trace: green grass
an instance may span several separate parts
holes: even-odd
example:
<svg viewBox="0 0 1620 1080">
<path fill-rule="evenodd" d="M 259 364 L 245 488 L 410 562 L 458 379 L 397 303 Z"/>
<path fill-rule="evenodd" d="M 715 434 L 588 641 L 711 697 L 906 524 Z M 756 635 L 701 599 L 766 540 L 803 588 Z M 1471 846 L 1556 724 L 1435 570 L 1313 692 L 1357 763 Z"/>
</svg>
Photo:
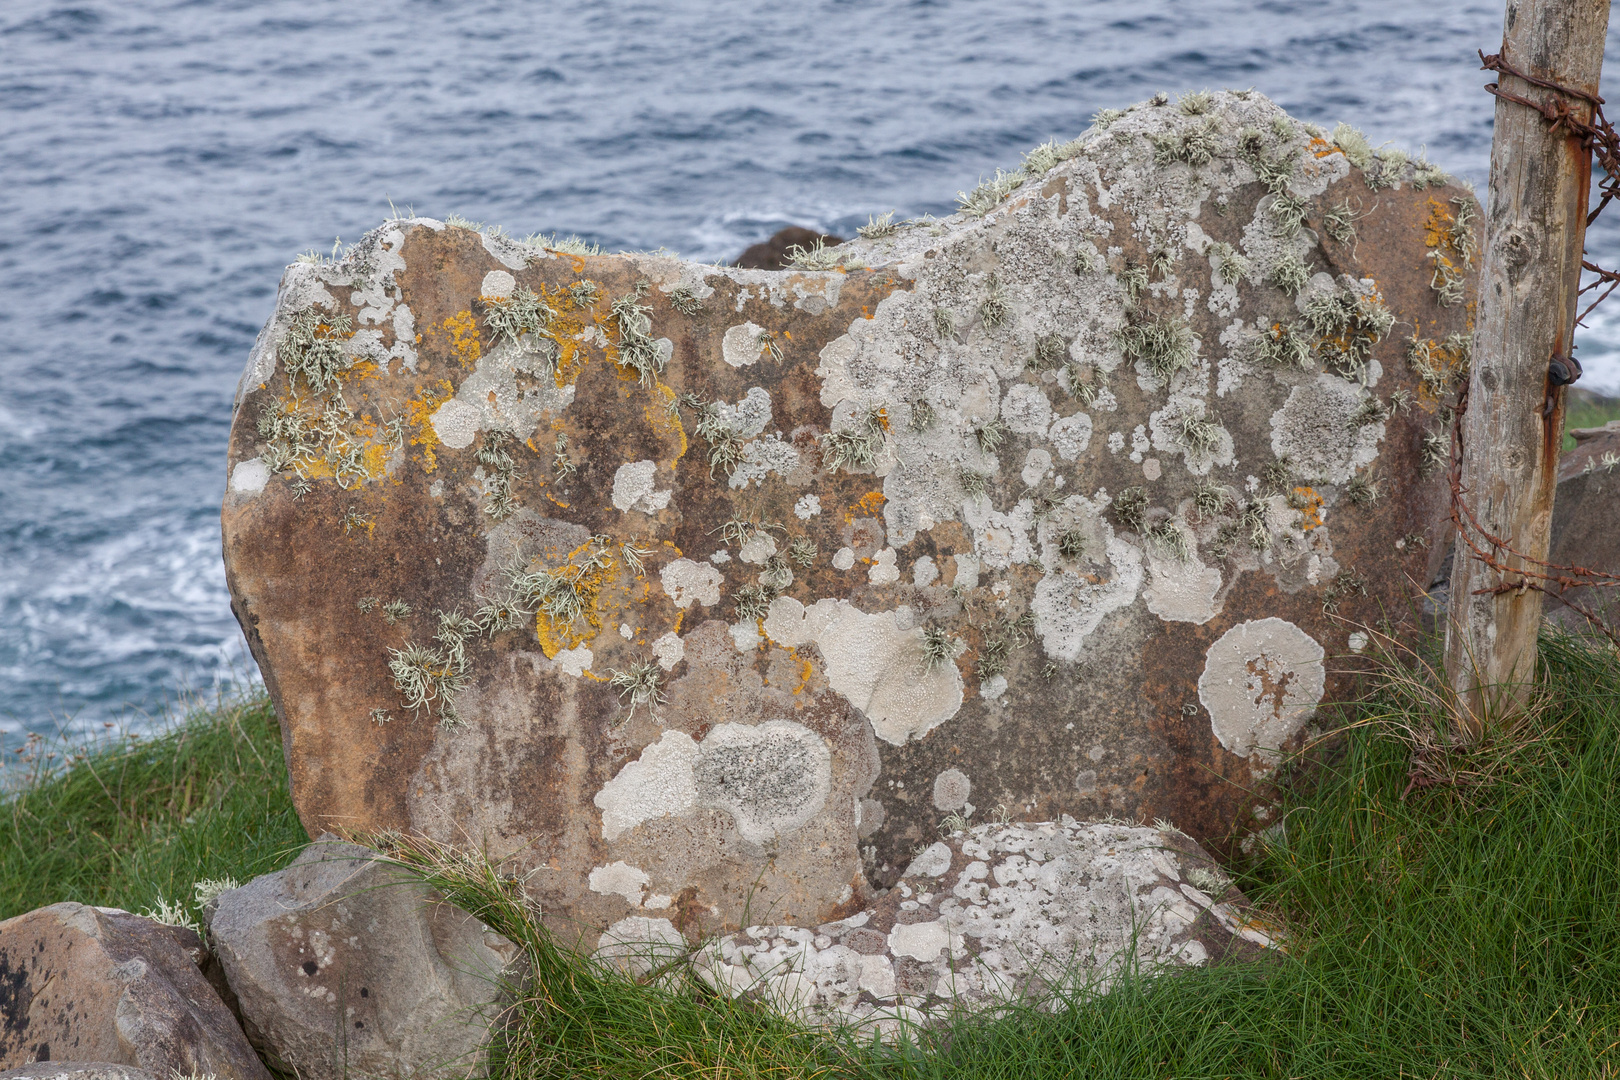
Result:
<svg viewBox="0 0 1620 1080">
<path fill-rule="evenodd" d="M 1614 655 L 1567 638 L 1548 638 L 1539 718 L 1469 753 L 1445 752 L 1443 702 L 1418 678 L 1396 678 L 1348 716 L 1349 727 L 1334 757 L 1286 800 L 1285 834 L 1238 874 L 1250 897 L 1290 925 L 1293 952 L 1275 964 L 1194 969 L 1152 981 L 1130 980 L 1103 998 L 1076 995 L 1065 1012 L 1020 1008 L 994 1022 L 962 1021 L 893 1051 L 845 1038 L 817 1038 L 760 1008 L 723 999 L 676 975 L 673 985 L 637 985 L 582 963 L 540 932 L 512 883 L 481 862 L 420 846 L 395 852 L 464 906 L 523 945 L 537 975 L 496 1055 L 498 1074 L 511 1077 L 864 1077 L 903 1080 L 1074 1077 L 1345 1077 L 1607 1077 L 1620 1075 L 1620 666 Z"/>
<path fill-rule="evenodd" d="M 1603 397 L 1587 391 L 1577 389 L 1570 392 L 1566 406 L 1566 430 L 1580 428 L 1600 427 L 1612 420 L 1620 419 L 1620 399 Z M 1575 447 L 1575 440 L 1566 435 L 1563 448 L 1567 450 Z"/>
<path fill-rule="evenodd" d="M 141 912 L 166 902 L 191 906 L 195 881 L 233 877 L 241 881 L 283 867 L 308 841 L 291 803 L 278 726 L 267 697 L 195 711 L 159 733 L 139 739 L 110 740 L 74 753 L 71 768 L 39 771 L 0 802 L 0 919 L 68 900 Z M 37 764 L 45 764 L 47 749 L 37 742 L 28 751 Z"/>
<path fill-rule="evenodd" d="M 845 1035 L 822 1036 L 755 1005 L 716 996 L 674 968 L 639 984 L 590 965 L 543 932 L 515 882 L 478 857 L 392 839 L 389 851 L 524 949 L 533 973 L 493 1054 L 494 1074 L 502 1078 L 697 1077 L 743 1080 L 849 1077 L 876 1080 L 1036 1080 L 1061 1077 L 1154 1078 L 1617 1077 L 1620 1069 L 1620 666 L 1614 653 L 1567 637 L 1548 637 L 1535 718 L 1474 751 L 1458 752 L 1434 737 L 1445 726 L 1444 701 L 1416 675 L 1389 679 L 1366 703 L 1345 709 L 1346 732 L 1318 769 L 1303 772 L 1284 800 L 1284 831 L 1234 874 L 1253 900 L 1289 926 L 1291 952 L 1274 963 L 1186 970 L 1153 980 L 1127 979 L 1105 998 L 1075 995 L 1066 1012 L 1017 1007 L 996 1021 L 964 1020 L 889 1049 Z M 283 792 L 279 745 L 264 705 L 255 703 L 230 716 L 204 717 L 140 749 L 95 759 L 98 781 L 82 765 L 18 797 L 0 868 L 7 913 L 67 897 L 134 906 L 181 894 L 194 878 L 269 870 L 302 840 Z M 102 785 L 116 771 L 123 796 L 110 798 Z"/>
</svg>

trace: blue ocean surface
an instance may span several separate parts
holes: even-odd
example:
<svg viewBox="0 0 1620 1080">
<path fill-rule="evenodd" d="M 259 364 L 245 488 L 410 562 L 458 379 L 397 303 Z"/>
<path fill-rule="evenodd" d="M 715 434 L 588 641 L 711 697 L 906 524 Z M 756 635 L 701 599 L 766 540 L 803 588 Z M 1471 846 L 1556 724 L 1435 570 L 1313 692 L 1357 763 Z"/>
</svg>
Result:
<svg viewBox="0 0 1620 1080">
<path fill-rule="evenodd" d="M 180 696 L 257 678 L 226 600 L 218 521 L 232 393 L 254 336 L 271 312 L 281 268 L 300 252 L 353 241 L 396 208 L 499 224 L 512 233 L 574 232 L 611 250 L 665 247 L 690 257 L 724 261 L 788 223 L 849 235 L 873 213 L 949 214 L 957 194 L 1046 138 L 1078 135 L 1095 112 L 1170 91 L 1253 86 L 1304 120 L 1349 123 L 1484 185 L 1494 109 L 1474 50 L 1499 45 L 1502 3 L 1106 0 L 991 4 L 966 0 L 803 0 L 790 4 L 671 0 L 657 2 L 336 4 L 285 0 L 83 3 L 8 0 L 0 9 L 0 685 L 0 733 L 85 731 L 157 715 Z M 1619 309 L 1580 338 L 1590 387 L 1620 391 Z M 1620 210 L 1588 238 L 1594 256 L 1620 262 Z"/>
</svg>

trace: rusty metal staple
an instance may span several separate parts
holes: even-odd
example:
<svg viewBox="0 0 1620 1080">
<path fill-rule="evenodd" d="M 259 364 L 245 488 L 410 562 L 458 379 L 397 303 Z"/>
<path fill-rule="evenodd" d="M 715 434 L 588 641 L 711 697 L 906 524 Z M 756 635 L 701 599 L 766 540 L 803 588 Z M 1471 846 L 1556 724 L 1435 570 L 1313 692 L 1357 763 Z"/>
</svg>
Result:
<svg viewBox="0 0 1620 1080">
<path fill-rule="evenodd" d="M 1466 544 L 1475 560 L 1516 581 L 1474 591 L 1476 595 L 1496 595 L 1533 589 L 1560 601 L 1620 648 L 1620 630 L 1608 624 L 1600 614 L 1566 596 L 1576 588 L 1620 588 L 1620 575 L 1577 566 L 1556 564 L 1530 557 L 1481 526 L 1465 499 L 1461 482 L 1462 420 L 1468 401 L 1467 383 L 1459 391 L 1453 419 L 1449 476 L 1451 492 L 1451 519 L 1460 541 Z M 1620 198 L 1620 135 L 1603 115 L 1604 98 L 1525 73 L 1510 64 L 1502 53 L 1488 54 L 1479 51 L 1482 68 L 1515 77 L 1561 95 L 1540 103 L 1501 89 L 1497 82 L 1484 86 L 1494 96 L 1539 111 L 1553 131 L 1562 128 L 1590 154 L 1595 155 L 1605 174 L 1600 186 L 1601 199 L 1586 217 L 1588 228 L 1611 201 Z M 1583 259 L 1582 267 L 1598 278 L 1580 289 L 1577 295 L 1608 285 L 1576 319 L 1577 326 L 1620 285 L 1620 272 L 1607 270 Z M 1580 120 L 1571 110 L 1570 99 L 1591 104 L 1592 121 Z M 1498 557 L 1502 553 L 1520 560 L 1519 565 L 1507 565 Z"/>
</svg>

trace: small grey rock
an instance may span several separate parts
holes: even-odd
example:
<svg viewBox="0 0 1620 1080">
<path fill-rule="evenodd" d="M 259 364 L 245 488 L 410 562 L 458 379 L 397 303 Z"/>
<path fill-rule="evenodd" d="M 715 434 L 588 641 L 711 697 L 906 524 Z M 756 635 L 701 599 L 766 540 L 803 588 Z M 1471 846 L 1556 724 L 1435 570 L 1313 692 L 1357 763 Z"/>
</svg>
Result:
<svg viewBox="0 0 1620 1080">
<path fill-rule="evenodd" d="M 420 1076 L 475 1067 L 501 1005 L 503 973 L 519 954 L 515 946 L 443 900 L 406 871 L 355 845 L 323 840 L 310 847 L 289 867 L 222 894 L 204 910 L 210 941 L 239 1004 L 244 1030 L 273 1066 L 309 1080 L 338 1080 L 341 1068 L 333 1047 L 341 1041 L 349 1075 Z"/>
</svg>

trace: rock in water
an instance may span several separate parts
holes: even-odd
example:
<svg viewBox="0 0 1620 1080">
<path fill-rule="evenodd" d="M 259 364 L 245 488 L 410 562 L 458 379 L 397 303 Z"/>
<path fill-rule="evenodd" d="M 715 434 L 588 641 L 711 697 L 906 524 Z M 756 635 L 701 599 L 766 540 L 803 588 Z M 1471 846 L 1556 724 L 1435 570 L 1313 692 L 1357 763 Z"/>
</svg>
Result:
<svg viewBox="0 0 1620 1080">
<path fill-rule="evenodd" d="M 778 231 L 768 238 L 747 248 L 732 265 L 743 268 L 776 270 L 786 268 L 797 252 L 811 253 L 818 247 L 835 246 L 843 242 L 840 237 L 821 233 L 799 226 L 789 226 Z"/>
<path fill-rule="evenodd" d="M 500 1005 L 504 969 L 517 958 L 517 948 L 473 917 L 441 901 L 406 872 L 349 843 L 317 842 L 285 869 L 222 894 L 205 909 L 210 941 L 238 998 L 247 1034 L 281 1072 L 311 1080 L 338 1080 L 349 1075 L 391 1076 L 468 1075 L 474 1071 Z"/>
<path fill-rule="evenodd" d="M 1036 148 L 1022 168 L 967 195 L 961 215 L 864 229 L 864 237 L 819 255 L 822 268 L 769 272 L 540 248 L 422 218 L 386 222 L 339 261 L 293 265 L 240 384 L 231 441 L 223 543 L 234 606 L 281 716 L 295 799 L 308 829 L 407 829 L 516 860 L 556 925 L 604 927 L 633 916 L 687 933 L 752 918 L 812 926 L 854 914 L 897 877 L 946 814 L 1167 818 L 1204 840 L 1245 824 L 1255 786 L 1304 735 L 1322 698 L 1350 689 L 1342 663 L 1355 623 L 1406 617 L 1411 583 L 1431 580 L 1445 509 L 1446 404 L 1465 369 L 1477 203 L 1432 166 L 1294 121 L 1258 94 L 1218 93 L 1110 113 L 1076 142 Z"/>
<path fill-rule="evenodd" d="M 1019 1001 L 1037 1003 L 1076 989 L 1105 992 L 1124 971 L 1143 974 L 1230 958 L 1253 958 L 1281 945 L 1279 935 L 1249 914 L 1241 894 L 1192 840 L 1174 830 L 1068 819 L 1062 822 L 983 825 L 957 831 L 919 853 L 895 887 L 869 911 L 820 927 L 756 926 L 710 942 L 695 958 L 698 972 L 715 987 L 736 997 L 748 993 L 785 1011 L 830 1024 L 876 1025 L 887 1034 L 903 1022 L 922 1023 L 962 1010 L 977 1011 Z"/>
<path fill-rule="evenodd" d="M 76 1080 L 134 1080 L 146 1073 L 160 1078 L 214 1076 L 221 1080 L 271 1080 L 228 1009 L 192 959 L 202 953 L 201 942 L 192 930 L 164 925 L 124 911 L 61 902 L 0 923 L 0 1070 L 29 1066 L 17 1074 L 40 1079 L 70 1075 Z M 67 1070 L 65 1062 L 78 1063 L 78 1070 Z"/>
</svg>

